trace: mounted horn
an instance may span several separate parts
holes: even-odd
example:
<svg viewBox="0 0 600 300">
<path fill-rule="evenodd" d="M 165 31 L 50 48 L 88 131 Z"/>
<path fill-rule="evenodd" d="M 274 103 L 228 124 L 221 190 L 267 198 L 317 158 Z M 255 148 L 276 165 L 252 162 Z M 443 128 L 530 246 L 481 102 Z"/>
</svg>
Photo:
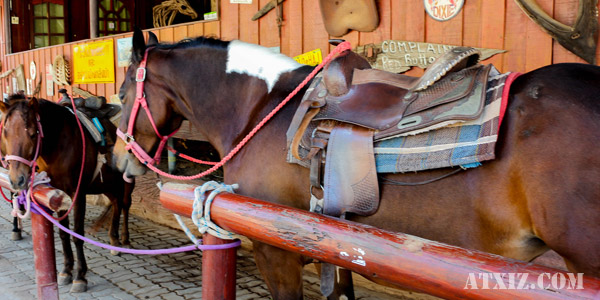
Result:
<svg viewBox="0 0 600 300">
<path fill-rule="evenodd" d="M 567 49 L 582 58 L 590 64 L 595 64 L 596 60 L 596 51 L 598 36 L 598 11 L 597 6 L 598 0 L 579 0 L 578 14 L 573 27 L 564 24 L 551 17 L 539 6 L 535 0 L 514 0 L 524 12 L 545 31 Z"/>
</svg>

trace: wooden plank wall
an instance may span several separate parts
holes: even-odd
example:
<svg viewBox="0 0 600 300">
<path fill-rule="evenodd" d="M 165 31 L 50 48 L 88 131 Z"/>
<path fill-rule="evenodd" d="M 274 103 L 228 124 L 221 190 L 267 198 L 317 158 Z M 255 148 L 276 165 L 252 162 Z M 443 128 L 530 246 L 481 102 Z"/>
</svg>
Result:
<svg viewBox="0 0 600 300">
<path fill-rule="evenodd" d="M 353 31 L 343 37 L 354 45 L 377 43 L 387 39 L 406 40 L 505 49 L 509 52 L 489 59 L 500 71 L 516 71 L 525 72 L 555 62 L 584 62 L 555 42 L 525 15 L 512 0 L 467 0 L 462 11 L 454 18 L 445 22 L 435 21 L 426 14 L 421 0 L 377 0 L 381 20 L 380 25 L 374 32 L 365 33 Z M 254 0 L 252 4 L 232 4 L 227 0 L 221 0 L 220 21 L 191 23 L 152 30 L 163 42 L 177 41 L 183 38 L 201 35 L 211 35 L 228 40 L 237 39 L 270 47 L 280 46 L 282 53 L 293 56 L 318 48 L 322 49 L 325 56 L 332 48 L 328 43 L 329 36 L 323 27 L 318 0 L 286 0 L 283 5 L 284 23 L 279 37 L 276 14 L 273 10 L 257 21 L 250 21 L 251 16 L 270 0 Z M 58 46 L 6 55 L 3 46 L 0 51 L 4 71 L 23 63 L 28 78 L 29 61 L 35 61 L 43 77 L 45 65 L 52 62 L 56 55 L 61 54 L 71 61 L 72 43 Z M 578 0 L 536 0 L 544 10 L 563 23 L 572 24 L 576 15 Z M 117 94 L 127 69 L 115 66 L 117 82 L 108 84 L 87 84 L 79 87 L 94 94 L 108 96 Z M 42 80 L 42 98 L 60 99 L 55 86 L 55 97 L 48 97 L 45 92 L 47 83 Z M 422 69 L 416 68 L 406 74 L 417 76 L 422 74 Z M 11 84 L 8 77 L 2 81 L 2 89 Z M 132 34 L 111 36 L 105 39 L 118 39 Z"/>
</svg>

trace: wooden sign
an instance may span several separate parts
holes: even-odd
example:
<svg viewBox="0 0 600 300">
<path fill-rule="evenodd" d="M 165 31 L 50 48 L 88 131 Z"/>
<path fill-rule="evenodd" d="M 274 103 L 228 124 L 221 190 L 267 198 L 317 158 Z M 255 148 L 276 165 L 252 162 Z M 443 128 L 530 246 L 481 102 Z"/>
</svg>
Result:
<svg viewBox="0 0 600 300">
<path fill-rule="evenodd" d="M 46 64 L 45 76 L 46 80 L 46 95 L 49 96 L 53 96 L 54 94 L 54 75 L 53 68 L 52 64 Z"/>
<path fill-rule="evenodd" d="M 115 82 L 114 62 L 114 48 L 113 41 L 111 38 L 110 40 L 100 41 L 76 45 L 73 46 L 73 71 L 74 69 L 73 79 L 74 83 L 78 84 L 101 83 L 111 83 Z"/>
<path fill-rule="evenodd" d="M 377 44 L 370 44 L 356 47 L 354 51 L 367 59 L 373 68 L 396 73 L 401 73 L 407 71 L 412 67 L 416 66 L 424 69 L 436 60 L 435 59 L 456 46 L 449 45 L 419 42 L 392 40 L 387 40 Z M 481 60 L 484 60 L 496 54 L 505 52 L 505 50 L 480 48 L 475 48 L 482 52 Z"/>
<path fill-rule="evenodd" d="M 321 49 L 316 49 L 299 55 L 294 57 L 293 59 L 302 64 L 304 64 L 312 66 L 316 66 L 322 62 L 322 54 Z"/>
</svg>

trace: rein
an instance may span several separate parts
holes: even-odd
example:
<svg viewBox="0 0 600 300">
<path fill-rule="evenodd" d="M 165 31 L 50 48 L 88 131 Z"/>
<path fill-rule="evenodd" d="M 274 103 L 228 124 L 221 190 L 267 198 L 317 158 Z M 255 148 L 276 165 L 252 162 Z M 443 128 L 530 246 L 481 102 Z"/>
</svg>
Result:
<svg viewBox="0 0 600 300">
<path fill-rule="evenodd" d="M 139 161 L 158 174 L 170 178 L 180 180 L 190 180 L 197 179 L 212 173 L 229 161 L 268 121 L 304 87 L 312 80 L 314 76 L 338 54 L 344 51 L 351 49 L 350 43 L 346 41 L 336 46 L 318 66 L 281 102 L 248 133 L 221 161 L 215 164 L 209 169 L 196 175 L 184 176 L 173 175 L 159 169 L 154 165 L 158 163 L 162 151 L 168 139 L 176 133 L 178 129 L 174 132 L 167 136 L 163 136 L 159 133 L 147 104 L 146 97 L 144 91 L 144 83 L 146 76 L 146 67 L 149 50 L 153 47 L 146 49 L 144 56 L 136 72 L 136 98 L 130 116 L 126 134 L 117 127 L 117 134 L 126 144 L 125 149 L 133 153 Z M 161 141 L 153 159 L 136 141 L 133 135 L 133 130 L 135 125 L 135 121 L 140 105 L 144 109 L 157 135 Z M 124 179 L 129 180 L 126 176 L 124 173 Z M 196 160 L 199 163 L 207 163 Z"/>
</svg>

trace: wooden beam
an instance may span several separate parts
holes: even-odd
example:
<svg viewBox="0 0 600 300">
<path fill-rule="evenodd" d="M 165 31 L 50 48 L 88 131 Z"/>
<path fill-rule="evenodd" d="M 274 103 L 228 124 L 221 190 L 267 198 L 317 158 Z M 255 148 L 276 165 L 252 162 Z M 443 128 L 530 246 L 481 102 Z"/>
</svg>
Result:
<svg viewBox="0 0 600 300">
<path fill-rule="evenodd" d="M 595 299 L 600 292 L 600 279 L 582 276 L 584 289 L 555 289 L 538 288 L 540 279 L 550 286 L 549 274 L 569 278 L 566 272 L 474 250 L 469 250 L 401 233 L 390 232 L 366 225 L 338 219 L 234 194 L 222 193 L 215 198 L 211 207 L 211 219 L 219 226 L 252 239 L 346 268 L 358 273 L 403 287 L 448 299 Z M 195 186 L 172 183 L 166 183 L 162 188 L 160 195 L 162 206 L 184 216 L 191 216 Z M 510 273 L 527 274 L 516 279 L 514 290 L 493 288 L 496 282 L 490 276 Z M 490 288 L 465 289 L 470 278 L 481 279 L 480 274 L 490 277 Z M 516 289 L 519 284 L 529 289 Z"/>
</svg>

